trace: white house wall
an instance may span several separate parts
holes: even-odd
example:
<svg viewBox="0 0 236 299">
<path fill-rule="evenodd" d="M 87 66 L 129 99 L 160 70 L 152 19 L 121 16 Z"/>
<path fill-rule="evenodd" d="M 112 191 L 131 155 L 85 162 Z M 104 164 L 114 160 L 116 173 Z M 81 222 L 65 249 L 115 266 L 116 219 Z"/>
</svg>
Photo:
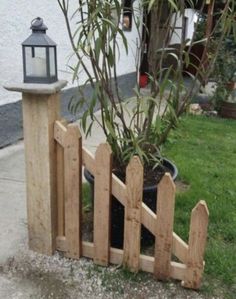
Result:
<svg viewBox="0 0 236 299">
<path fill-rule="evenodd" d="M 10 93 L 4 90 L 3 85 L 8 82 L 22 82 L 23 78 L 22 63 L 22 54 L 21 43 L 29 36 L 31 32 L 29 28 L 32 19 L 39 16 L 43 18 L 49 29 L 47 33 L 58 44 L 58 60 L 59 78 L 69 80 L 69 87 L 73 86 L 71 82 L 71 74 L 68 74 L 69 68 L 66 66 L 69 61 L 70 64 L 73 60 L 68 61 L 72 53 L 65 25 L 64 19 L 56 0 L 11 0 L 0 0 L 0 72 L 0 106 L 9 103 L 14 102 L 20 99 L 20 95 L 17 93 Z M 124 48 L 120 46 L 121 55 L 117 70 L 119 75 L 130 73 L 135 71 L 135 64 L 136 42 L 138 35 L 134 25 L 132 32 L 125 32 L 129 43 L 129 55 L 126 56 Z M 70 0 L 71 12 L 74 11 L 77 4 L 77 0 Z M 85 74 L 81 72 L 80 77 L 80 83 L 83 83 L 86 79 Z"/>
<path fill-rule="evenodd" d="M 187 19 L 186 28 L 186 34 L 185 38 L 186 40 L 190 40 L 194 37 L 193 36 L 195 29 L 195 25 L 198 20 L 198 16 L 195 10 L 191 9 L 185 9 L 185 11 L 184 15 Z M 182 29 L 175 29 L 172 36 L 170 43 L 171 44 L 179 44 L 181 43 Z M 176 17 L 176 13 L 174 13 L 172 19 L 172 25 L 175 27 L 182 27 L 182 17 L 180 13 L 179 14 L 178 12 Z"/>
</svg>

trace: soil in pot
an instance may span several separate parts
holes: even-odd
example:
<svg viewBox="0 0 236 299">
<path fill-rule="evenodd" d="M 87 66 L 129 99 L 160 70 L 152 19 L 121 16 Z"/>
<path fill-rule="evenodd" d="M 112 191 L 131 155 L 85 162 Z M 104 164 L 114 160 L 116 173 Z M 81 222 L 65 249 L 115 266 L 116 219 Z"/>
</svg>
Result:
<svg viewBox="0 0 236 299">
<path fill-rule="evenodd" d="M 143 189 L 143 200 L 146 205 L 156 214 L 157 194 L 157 184 L 161 179 L 161 178 L 165 172 L 169 172 L 174 180 L 176 179 L 178 172 L 176 167 L 173 163 L 166 159 L 163 160 L 163 165 L 160 170 L 155 171 L 156 175 L 154 175 L 150 178 L 151 184 Z M 124 224 L 124 208 L 122 204 L 112 195 L 111 212 L 111 246 L 118 248 L 123 248 Z M 152 245 L 154 242 L 154 237 L 146 228 L 142 226 L 141 235 L 141 246 L 144 247 Z M 85 177 L 90 184 L 92 190 L 92 194 L 94 194 L 94 177 L 85 169 L 84 173 Z M 116 173 L 117 176 L 121 178 L 119 174 L 120 173 Z M 145 177 L 146 181 L 149 178 Z"/>
</svg>

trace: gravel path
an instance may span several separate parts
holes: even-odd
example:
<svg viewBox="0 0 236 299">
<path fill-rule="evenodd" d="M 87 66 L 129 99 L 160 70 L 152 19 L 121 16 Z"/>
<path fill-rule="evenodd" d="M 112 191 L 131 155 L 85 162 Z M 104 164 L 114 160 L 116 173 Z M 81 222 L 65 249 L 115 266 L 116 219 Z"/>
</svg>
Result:
<svg viewBox="0 0 236 299">
<path fill-rule="evenodd" d="M 167 299 L 171 298 L 182 299 L 202 299 L 206 297 L 200 293 L 183 289 L 178 282 L 161 283 L 154 280 L 153 276 L 143 273 L 137 275 L 133 275 L 128 272 L 117 267 L 111 266 L 108 268 L 97 267 L 89 260 L 83 258 L 79 260 L 72 260 L 65 258 L 58 253 L 51 257 L 41 255 L 28 250 L 22 247 L 19 250 L 16 256 L 9 259 L 4 265 L 0 267 L 0 298 L 17 299 L 46 299 L 53 298 L 57 299 L 104 298 L 110 298 L 161 299 Z"/>
</svg>

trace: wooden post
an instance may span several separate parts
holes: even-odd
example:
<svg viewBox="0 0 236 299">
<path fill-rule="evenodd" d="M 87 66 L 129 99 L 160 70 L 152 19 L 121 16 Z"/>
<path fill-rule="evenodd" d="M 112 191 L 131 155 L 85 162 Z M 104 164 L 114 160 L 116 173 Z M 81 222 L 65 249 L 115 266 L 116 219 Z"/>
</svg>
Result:
<svg viewBox="0 0 236 299">
<path fill-rule="evenodd" d="M 170 174 L 166 173 L 158 186 L 157 205 L 156 235 L 155 248 L 155 258 L 154 273 L 157 278 L 163 280 L 170 278 L 171 265 L 172 245 L 173 224 L 174 218 L 175 194 L 175 186 Z"/>
<path fill-rule="evenodd" d="M 52 255 L 55 249 L 56 227 L 56 148 L 54 140 L 54 122 L 59 116 L 59 91 L 66 85 L 66 81 L 59 81 L 52 84 L 18 84 L 5 86 L 6 90 L 23 92 L 23 111 L 24 133 L 26 172 L 27 198 L 28 229 L 29 237 L 29 248 L 43 254 Z"/>
<path fill-rule="evenodd" d="M 67 132 L 65 136 L 64 159 L 64 173 L 65 183 L 64 187 L 65 199 L 65 234 L 67 245 L 67 250 L 66 255 L 71 258 L 79 258 L 81 255 L 81 230 L 82 200 L 81 196 L 82 188 L 82 140 L 80 132 L 78 126 L 75 124 L 70 124 L 67 128 Z"/>
<path fill-rule="evenodd" d="M 107 144 L 100 144 L 96 152 L 95 159 L 95 165 L 96 169 L 94 179 L 95 177 L 94 196 L 94 262 L 99 265 L 104 266 L 108 266 L 109 261 L 110 245 L 110 211 L 111 189 L 111 182 L 112 174 L 111 170 L 112 166 L 112 152 L 110 146 Z"/>
<path fill-rule="evenodd" d="M 187 261 L 187 268 L 186 275 L 182 284 L 184 287 L 189 288 L 196 289 L 200 288 L 201 281 L 202 275 L 204 268 L 204 253 L 206 244 L 207 236 L 207 232 L 209 213 L 207 206 L 205 201 L 200 201 L 192 211 L 189 238 L 189 245 Z"/>
<path fill-rule="evenodd" d="M 125 214 L 125 218 L 124 241 L 124 250 L 123 263 L 130 271 L 135 272 L 139 271 L 140 265 L 140 254 L 141 232 L 141 213 L 142 209 L 143 187 L 143 167 L 138 157 L 134 156 L 126 169 L 126 191 Z"/>
</svg>

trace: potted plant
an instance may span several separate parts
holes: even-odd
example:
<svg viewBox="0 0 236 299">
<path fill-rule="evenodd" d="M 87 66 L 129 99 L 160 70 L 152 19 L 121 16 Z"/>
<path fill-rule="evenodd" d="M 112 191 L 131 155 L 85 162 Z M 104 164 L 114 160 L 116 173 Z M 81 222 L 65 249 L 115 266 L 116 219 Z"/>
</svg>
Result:
<svg viewBox="0 0 236 299">
<path fill-rule="evenodd" d="M 57 0 L 64 15 L 69 36 L 73 51 L 77 61 L 71 68 L 73 72 L 73 80 L 79 80 L 81 68 L 87 77 L 87 81 L 78 87 L 79 99 L 72 99 L 70 106 L 72 110 L 77 111 L 85 104 L 86 109 L 81 118 L 81 127 L 87 135 L 91 133 L 92 127 L 95 122 L 102 128 L 107 141 L 110 145 L 113 153 L 113 171 L 121 180 L 125 181 L 125 169 L 132 155 L 138 155 L 144 166 L 144 201 L 150 208 L 155 210 L 156 206 L 157 184 L 165 172 L 169 171 L 175 180 L 177 174 L 176 167 L 169 161 L 161 156 L 161 148 L 167 139 L 170 132 L 177 127 L 179 118 L 185 111 L 192 98 L 199 88 L 197 77 L 202 70 L 200 62 L 195 77 L 191 76 L 191 83 L 186 87 L 184 67 L 189 61 L 189 52 L 185 50 L 186 40 L 182 39 L 182 43 L 177 51 L 169 46 L 170 37 L 174 34 L 172 13 L 178 11 L 182 14 L 185 7 L 184 1 L 133 1 L 135 4 L 132 10 L 133 24 L 136 28 L 139 39 L 136 43 L 136 56 L 135 63 L 137 82 L 133 89 L 135 96 L 130 99 L 125 99 L 119 87 L 117 68 L 119 62 L 120 48 L 124 49 L 123 55 L 129 55 L 129 42 L 122 28 L 123 1 L 116 0 L 110 1 L 93 1 L 89 0 L 79 1 L 79 5 L 73 15 L 72 22 L 76 18 L 77 25 L 73 33 L 70 23 L 68 1 Z M 143 36 L 142 31 L 149 36 L 148 55 L 148 61 L 149 69 L 147 73 L 150 84 L 150 94 L 143 94 L 140 88 L 138 76 L 140 68 L 140 63 L 145 52 L 146 40 Z M 123 219 L 117 221 L 117 214 L 123 215 L 122 208 L 117 201 L 112 200 L 112 234 L 121 234 L 119 244 L 114 244 L 114 237 L 112 241 L 112 246 L 122 246 Z M 166 68 L 164 62 L 168 56 L 174 57 L 177 67 L 171 67 Z M 87 84 L 91 85 L 93 92 L 90 99 L 86 98 L 83 89 Z M 142 21 L 146 19 L 145 12 L 151 16 L 151 25 L 148 31 Z M 101 110 L 101 120 L 97 119 L 94 112 L 98 104 Z M 93 183 L 92 177 L 86 170 L 85 174 L 89 181 Z M 230 21 L 229 10 L 225 8 L 224 14 Z M 195 41 L 188 41 L 190 50 Z M 228 27 L 232 22 L 227 22 Z M 117 227 L 121 232 L 117 232 Z"/>
</svg>

